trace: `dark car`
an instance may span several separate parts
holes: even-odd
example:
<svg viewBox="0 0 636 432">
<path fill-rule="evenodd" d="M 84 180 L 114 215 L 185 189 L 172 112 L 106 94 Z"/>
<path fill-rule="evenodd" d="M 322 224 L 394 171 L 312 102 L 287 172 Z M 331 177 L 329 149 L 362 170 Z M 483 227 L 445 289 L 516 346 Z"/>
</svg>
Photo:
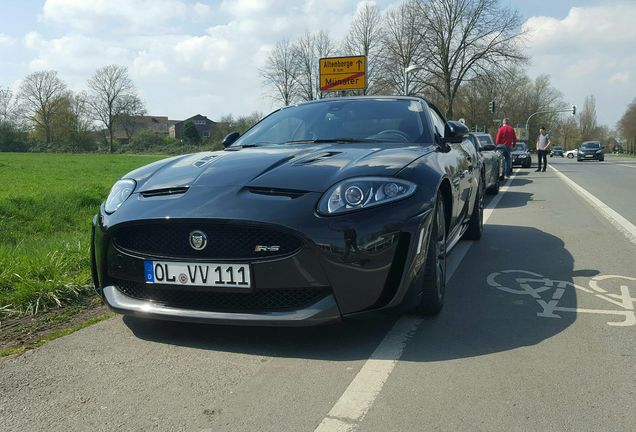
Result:
<svg viewBox="0 0 636 432">
<path fill-rule="evenodd" d="M 470 138 L 477 151 L 479 152 L 481 162 L 484 168 L 484 173 L 486 192 L 492 194 L 496 194 L 499 192 L 500 180 L 503 176 L 504 172 L 503 166 L 504 162 L 502 153 L 497 150 L 491 136 L 486 133 L 470 133 Z"/>
<path fill-rule="evenodd" d="M 599 141 L 587 141 L 582 143 L 578 150 L 577 155 L 577 161 L 590 160 L 604 161 L 604 154 L 603 147 Z"/>
<path fill-rule="evenodd" d="M 172 320 L 261 325 L 306 325 L 323 323 L 359 314 L 390 309 L 416 309 L 423 314 L 437 314 L 442 307 L 446 284 L 446 256 L 460 238 L 480 239 L 483 227 L 484 180 L 477 166 L 478 155 L 461 123 L 444 121 L 438 109 L 423 99 L 412 97 L 353 97 L 324 99 L 284 108 L 270 114 L 241 136 L 234 132 L 225 138 L 226 150 L 185 155 L 159 161 L 131 172 L 116 183 L 94 219 L 91 247 L 94 284 L 107 305 L 117 313 Z"/>
<path fill-rule="evenodd" d="M 550 157 L 557 156 L 564 157 L 564 152 L 563 148 L 559 146 L 556 146 L 552 148 L 550 152 Z"/>
<path fill-rule="evenodd" d="M 530 168 L 532 163 L 531 156 L 529 152 L 528 148 L 525 142 L 517 142 L 514 148 L 511 152 L 511 156 L 512 166 L 519 165 L 525 168 Z"/>
</svg>

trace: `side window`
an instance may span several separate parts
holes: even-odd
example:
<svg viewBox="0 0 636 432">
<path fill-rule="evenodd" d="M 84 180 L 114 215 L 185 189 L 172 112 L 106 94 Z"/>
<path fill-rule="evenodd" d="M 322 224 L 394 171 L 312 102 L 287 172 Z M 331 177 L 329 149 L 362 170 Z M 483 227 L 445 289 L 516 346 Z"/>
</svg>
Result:
<svg viewBox="0 0 636 432">
<path fill-rule="evenodd" d="M 434 110 L 429 107 L 429 111 L 436 134 L 437 133 L 439 137 L 443 138 L 445 133 L 445 123 L 441 118 Z"/>
</svg>

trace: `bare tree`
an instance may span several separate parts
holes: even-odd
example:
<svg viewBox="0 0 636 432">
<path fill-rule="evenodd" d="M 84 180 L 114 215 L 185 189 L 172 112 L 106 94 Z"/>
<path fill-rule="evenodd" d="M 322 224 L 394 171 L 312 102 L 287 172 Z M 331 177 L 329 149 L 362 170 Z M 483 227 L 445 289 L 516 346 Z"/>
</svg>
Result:
<svg viewBox="0 0 636 432">
<path fill-rule="evenodd" d="M 367 86 L 362 92 L 362 94 L 375 94 L 378 90 L 376 84 L 376 76 L 378 72 L 379 66 L 378 56 L 380 52 L 383 36 L 382 17 L 376 5 L 372 3 L 366 2 L 361 5 L 353 19 L 349 32 L 344 41 L 342 49 L 345 55 L 365 55 L 367 61 L 366 82 Z"/>
<path fill-rule="evenodd" d="M 521 27 L 521 17 L 516 11 L 499 6 L 499 0 L 420 0 L 420 26 L 425 33 L 427 61 L 420 65 L 430 74 L 428 85 L 444 100 L 447 118 L 453 117 L 455 97 L 462 83 L 484 74 L 507 69 L 525 61 L 520 45 Z"/>
<path fill-rule="evenodd" d="M 35 72 L 27 76 L 20 86 L 19 95 L 25 114 L 32 123 L 44 133 L 45 143 L 48 148 L 52 141 L 52 125 L 55 115 L 62 106 L 66 92 L 66 85 L 57 75 L 57 71 L 51 70 Z"/>
<path fill-rule="evenodd" d="M 420 28 L 418 13 L 418 0 L 407 0 L 395 8 L 388 11 L 384 19 L 384 32 L 379 59 L 382 79 L 378 79 L 380 87 L 387 93 L 402 94 L 405 78 L 405 69 L 410 66 L 423 64 L 425 60 L 424 41 L 424 35 Z M 419 94 L 424 91 L 425 83 L 425 77 L 420 69 L 409 73 L 410 93 Z"/>
<path fill-rule="evenodd" d="M 12 124 L 16 122 L 17 118 L 19 115 L 19 105 L 17 100 L 12 90 L 8 88 L 0 88 L 0 123 L 8 123 Z"/>
<path fill-rule="evenodd" d="M 617 126 L 622 137 L 626 142 L 626 144 L 628 151 L 633 152 L 636 145 L 636 99 L 634 99 L 629 105 L 627 109 L 619 121 Z"/>
<path fill-rule="evenodd" d="M 298 86 L 299 97 L 304 100 L 311 100 L 322 97 L 319 80 L 319 59 L 323 57 L 327 57 L 335 51 L 334 45 L 326 31 L 322 30 L 317 33 L 311 33 L 307 32 L 296 41 L 293 48 L 296 73 L 296 79 Z"/>
<path fill-rule="evenodd" d="M 587 140 L 597 138 L 598 133 L 598 129 L 596 109 L 595 97 L 592 95 L 585 97 L 583 107 L 580 111 L 579 121 L 581 137 L 583 140 Z"/>
<path fill-rule="evenodd" d="M 298 98 L 299 91 L 297 77 L 297 64 L 294 60 L 294 48 L 288 40 L 284 40 L 277 43 L 273 50 L 267 58 L 265 67 L 259 71 L 265 85 L 272 88 L 272 97 L 276 100 L 282 102 L 285 106 L 289 105 Z"/>
<path fill-rule="evenodd" d="M 91 92 L 89 102 L 91 109 L 96 120 L 100 122 L 107 129 L 109 136 L 109 152 L 113 152 L 113 141 L 115 124 L 124 116 L 133 113 L 133 109 L 137 109 L 144 106 L 138 96 L 134 85 L 132 81 L 129 77 L 127 67 L 118 65 L 108 65 L 97 69 L 93 77 L 88 80 L 87 85 Z"/>
</svg>

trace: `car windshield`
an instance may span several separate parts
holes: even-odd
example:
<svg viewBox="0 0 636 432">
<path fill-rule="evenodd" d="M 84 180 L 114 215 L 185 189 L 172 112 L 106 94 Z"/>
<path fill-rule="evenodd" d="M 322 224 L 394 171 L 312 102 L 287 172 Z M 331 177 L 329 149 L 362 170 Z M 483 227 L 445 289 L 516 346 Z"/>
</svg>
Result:
<svg viewBox="0 0 636 432">
<path fill-rule="evenodd" d="M 517 143 L 515 146 L 514 151 L 525 151 L 526 149 L 526 144 L 524 143 Z"/>
<path fill-rule="evenodd" d="M 562 151 L 562 147 L 558 146 L 556 146 L 552 149 L 555 151 Z"/>
<path fill-rule="evenodd" d="M 430 134 L 427 119 L 424 113 L 424 105 L 421 101 L 401 99 L 337 99 L 288 107 L 273 113 L 254 126 L 235 142 L 232 146 L 249 146 L 273 144 L 299 144 L 323 142 L 379 142 L 418 143 L 429 141 Z"/>
<path fill-rule="evenodd" d="M 481 146 L 490 145 L 494 143 L 489 135 L 479 135 L 478 138 Z"/>
<path fill-rule="evenodd" d="M 599 149 L 600 147 L 600 143 L 596 142 L 591 142 L 587 143 L 583 143 L 581 146 L 582 149 Z"/>
</svg>

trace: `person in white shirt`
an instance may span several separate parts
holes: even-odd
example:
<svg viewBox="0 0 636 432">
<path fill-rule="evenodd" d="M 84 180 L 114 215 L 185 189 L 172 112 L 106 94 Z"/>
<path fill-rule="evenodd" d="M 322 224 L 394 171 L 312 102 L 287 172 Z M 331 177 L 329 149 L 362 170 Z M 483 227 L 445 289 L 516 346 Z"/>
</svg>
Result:
<svg viewBox="0 0 636 432">
<path fill-rule="evenodd" d="M 534 172 L 546 171 L 547 165 L 547 158 L 548 148 L 551 142 L 549 136 L 545 132 L 545 128 L 542 126 L 539 130 L 539 134 L 537 138 L 537 142 L 536 147 L 538 155 L 538 169 Z M 543 163 L 543 169 L 542 166 L 542 161 Z"/>
</svg>

